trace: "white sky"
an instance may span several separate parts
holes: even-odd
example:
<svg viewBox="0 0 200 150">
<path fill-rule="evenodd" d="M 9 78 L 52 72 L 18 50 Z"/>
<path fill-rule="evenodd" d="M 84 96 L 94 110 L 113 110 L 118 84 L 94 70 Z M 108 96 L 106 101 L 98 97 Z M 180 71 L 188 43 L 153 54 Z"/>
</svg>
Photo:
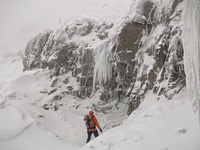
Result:
<svg viewBox="0 0 200 150">
<path fill-rule="evenodd" d="M 5 44 L 2 42 L 7 42 L 7 41 L 12 39 L 13 38 L 18 38 L 19 34 L 29 34 L 29 32 L 35 32 L 36 35 L 39 29 L 40 31 L 41 29 L 55 27 L 58 23 L 60 17 L 62 18 L 66 18 L 76 16 L 80 12 L 84 12 L 84 8 L 83 7 L 81 8 L 79 4 L 78 7 L 78 12 L 76 4 L 74 4 L 74 0 L 1 0 L 0 3 L 0 11 L 1 29 L 0 27 L 1 43 L 0 44 Z M 86 0 L 87 1 L 85 4 L 92 0 Z"/>
<path fill-rule="evenodd" d="M 30 37 L 34 36 L 40 32 L 47 28 L 53 28 L 57 26 L 59 22 L 59 18 L 61 18 L 63 22 L 69 18 L 73 18 L 77 16 L 85 14 L 102 15 L 103 12 L 105 15 L 118 14 L 123 14 L 122 12 L 128 11 L 132 0 L 128 0 L 125 4 L 123 0 L 0 0 L 0 23 L 1 21 L 0 28 L 0 49 L 4 48 L 5 46 L 10 44 L 14 39 L 15 41 L 24 40 L 27 42 L 30 38 Z"/>
</svg>

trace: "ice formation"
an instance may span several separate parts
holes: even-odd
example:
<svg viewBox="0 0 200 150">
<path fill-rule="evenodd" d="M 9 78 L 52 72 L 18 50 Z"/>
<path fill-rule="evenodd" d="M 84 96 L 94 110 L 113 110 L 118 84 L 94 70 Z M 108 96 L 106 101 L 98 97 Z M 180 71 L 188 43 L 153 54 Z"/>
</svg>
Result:
<svg viewBox="0 0 200 150">
<path fill-rule="evenodd" d="M 95 51 L 95 60 L 94 73 L 93 88 L 94 88 L 96 83 L 99 83 L 97 84 L 102 85 L 104 83 L 105 83 L 111 78 L 112 74 L 112 67 L 107 60 L 107 54 L 108 54 L 110 49 L 109 46 L 109 41 L 106 42 L 98 46 Z"/>
<path fill-rule="evenodd" d="M 184 16 L 184 22 L 183 37 L 184 55 L 185 67 L 187 87 L 190 94 L 193 98 L 193 107 L 195 111 L 199 114 L 199 121 L 200 119 L 200 90 L 199 92 L 200 86 L 200 65 L 199 67 L 200 61 L 200 12 L 200 1 L 198 0 L 187 0 L 186 2 Z"/>
</svg>

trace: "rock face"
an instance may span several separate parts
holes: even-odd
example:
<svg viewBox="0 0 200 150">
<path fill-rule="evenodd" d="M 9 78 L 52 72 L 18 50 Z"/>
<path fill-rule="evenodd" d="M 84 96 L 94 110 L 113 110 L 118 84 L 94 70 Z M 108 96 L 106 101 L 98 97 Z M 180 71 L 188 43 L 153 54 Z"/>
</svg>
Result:
<svg viewBox="0 0 200 150">
<path fill-rule="evenodd" d="M 26 48 L 23 62 L 24 66 L 24 70 L 30 70 L 36 68 L 47 68 L 53 70 L 51 77 L 64 78 L 62 81 L 68 86 L 69 93 L 82 98 L 92 96 L 97 91 L 101 91 L 100 99 L 106 101 L 117 100 L 117 102 L 123 101 L 125 97 L 129 97 L 130 104 L 132 104 L 133 97 L 137 96 L 137 100 L 140 102 L 147 92 L 151 90 L 158 95 L 164 94 L 170 100 L 174 94 L 179 92 L 185 85 L 185 77 L 183 61 L 183 50 L 181 37 L 182 33 L 182 4 L 185 1 L 177 0 L 166 1 L 158 0 L 134 0 L 129 13 L 122 20 L 120 25 L 110 22 L 99 22 L 89 19 L 80 19 L 68 24 L 60 26 L 57 30 L 53 31 L 49 30 L 39 34 L 28 43 Z M 72 76 L 77 87 L 68 84 Z M 129 114 L 134 110 L 130 109 Z"/>
</svg>

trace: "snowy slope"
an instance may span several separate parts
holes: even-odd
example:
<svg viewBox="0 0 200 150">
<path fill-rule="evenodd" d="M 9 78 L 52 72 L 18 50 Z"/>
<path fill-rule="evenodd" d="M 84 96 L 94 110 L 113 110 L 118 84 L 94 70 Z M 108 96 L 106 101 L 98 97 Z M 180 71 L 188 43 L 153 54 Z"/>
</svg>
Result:
<svg viewBox="0 0 200 150">
<path fill-rule="evenodd" d="M 91 109 L 93 105 L 100 102 L 98 97 L 85 100 L 75 98 L 71 96 L 64 96 L 66 97 L 57 103 L 61 104 L 63 105 L 59 107 L 58 111 L 54 111 L 55 102 L 51 101 L 51 97 L 55 95 L 50 95 L 42 93 L 41 91 L 49 91 L 53 90 L 49 86 L 50 82 L 48 80 L 49 71 L 41 70 L 36 70 L 27 72 L 20 76 L 8 82 L 2 83 L 0 89 L 1 93 L 0 110 L 1 111 L 0 120 L 2 120 L 0 127 L 0 142 L 1 148 L 6 150 L 19 149 L 27 149 L 25 150 L 40 149 L 42 150 L 47 149 L 55 149 L 56 146 L 59 149 L 63 149 L 70 146 L 70 149 L 77 149 L 82 147 L 85 143 L 86 138 L 86 134 L 85 125 L 83 119 L 84 114 L 87 114 Z M 113 108 L 111 112 L 108 112 L 109 114 L 98 113 L 96 114 L 102 127 L 105 131 L 114 126 L 117 126 L 121 121 L 125 119 L 126 115 L 125 115 L 127 107 L 126 105 L 121 104 L 119 109 Z M 52 105 L 49 110 L 44 110 L 42 106 L 46 103 L 51 103 Z M 45 140 L 43 144 L 39 144 L 43 138 Z M 61 88 L 59 91 L 61 92 L 65 90 Z M 121 115 L 121 118 L 116 117 Z M 52 143 L 48 145 L 46 143 Z"/>
<path fill-rule="evenodd" d="M 0 66 L 1 70 L 0 77 L 0 84 L 8 81 L 14 78 L 15 78 L 23 73 L 23 68 L 22 59 L 20 55 L 15 54 L 11 53 L 6 53 L 8 54 L 0 55 Z"/>
<path fill-rule="evenodd" d="M 185 89 L 181 94 L 172 100 L 169 101 L 163 98 L 155 102 L 156 97 L 149 95 L 147 99 L 140 106 L 121 126 L 114 128 L 105 133 L 82 148 L 80 150 L 86 150 L 90 149 L 95 150 L 120 150 L 124 149 L 129 150 L 133 149 L 144 150 L 148 149 L 151 150 L 199 150 L 200 146 L 199 140 L 200 138 L 199 132 L 197 115 L 193 113 L 189 102 L 189 98 Z"/>
<path fill-rule="evenodd" d="M 36 149 L 41 150 L 51 150 L 56 149 L 60 150 L 68 148 L 71 150 L 84 149 L 106 150 L 113 149 L 119 150 L 124 149 L 130 150 L 136 148 L 140 150 L 145 150 L 147 146 L 151 150 L 189 150 L 199 150 L 199 137 L 200 139 L 197 116 L 192 110 L 186 90 L 185 88 L 181 93 L 169 101 L 162 97 L 157 101 L 157 98 L 150 93 L 147 98 L 137 110 L 119 126 L 109 130 L 108 124 L 117 125 L 115 118 L 116 116 L 118 121 L 123 117 L 123 113 L 127 108 L 120 107 L 121 111 L 117 110 L 113 110 L 107 114 L 99 113 L 95 113 L 103 129 L 104 133 L 86 145 L 85 146 L 86 134 L 83 118 L 83 114 L 86 114 L 94 101 L 99 101 L 98 99 L 78 100 L 73 99 L 73 97 L 69 97 L 60 103 L 65 104 L 65 106 L 61 106 L 57 112 L 53 111 L 53 109 L 46 111 L 40 106 L 40 102 L 36 103 L 27 100 L 26 98 L 22 99 L 21 94 L 16 94 L 16 98 L 10 102 L 5 103 L 4 107 L 1 111 L 0 120 L 2 120 L 0 127 L 0 148 L 4 150 L 32 150 Z M 17 92 L 29 93 L 27 86 L 26 89 L 22 89 Z M 12 86 L 19 86 L 15 80 Z M 32 79 L 34 83 L 39 81 Z M 18 99 L 20 97 L 20 102 Z"/>
<path fill-rule="evenodd" d="M 24 149 L 30 150 L 41 149 L 50 149 L 48 150 L 58 149 L 63 150 L 67 148 L 65 147 L 69 147 L 72 149 L 77 149 L 79 148 L 78 144 L 74 144 L 71 142 L 63 142 L 57 138 L 54 134 L 48 131 L 44 131 L 40 130 L 36 124 L 30 116 L 30 111 L 26 112 L 22 105 L 20 104 L 21 109 L 17 107 L 17 109 L 16 110 L 16 105 L 7 107 L 6 109 L 1 110 L 1 120 L 3 120 L 3 123 L 1 124 L 0 137 L 1 135 L 0 144 L 0 149 L 5 150 L 10 150 L 19 149 L 17 150 Z M 34 117 L 38 117 L 36 113 Z M 49 113 L 49 117 L 53 117 Z M 43 118 L 39 118 L 41 122 Z M 13 126 L 9 126 L 7 125 L 13 124 Z M 4 118 L 9 116 L 9 119 Z M 6 127 L 2 129 L 3 126 L 7 126 Z M 56 124 L 52 124 L 53 127 Z M 24 111 L 23 113 L 20 111 Z M 36 108 L 35 111 L 33 112 L 36 112 Z"/>
</svg>

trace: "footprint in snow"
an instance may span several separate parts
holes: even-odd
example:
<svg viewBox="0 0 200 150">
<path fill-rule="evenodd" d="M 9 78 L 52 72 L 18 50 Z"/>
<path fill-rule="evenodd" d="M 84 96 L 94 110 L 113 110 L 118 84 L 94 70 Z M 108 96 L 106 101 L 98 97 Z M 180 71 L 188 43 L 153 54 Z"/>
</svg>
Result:
<svg viewBox="0 0 200 150">
<path fill-rule="evenodd" d="M 179 132 L 177 133 L 182 134 L 184 134 L 188 131 L 184 128 L 177 131 Z"/>
</svg>

